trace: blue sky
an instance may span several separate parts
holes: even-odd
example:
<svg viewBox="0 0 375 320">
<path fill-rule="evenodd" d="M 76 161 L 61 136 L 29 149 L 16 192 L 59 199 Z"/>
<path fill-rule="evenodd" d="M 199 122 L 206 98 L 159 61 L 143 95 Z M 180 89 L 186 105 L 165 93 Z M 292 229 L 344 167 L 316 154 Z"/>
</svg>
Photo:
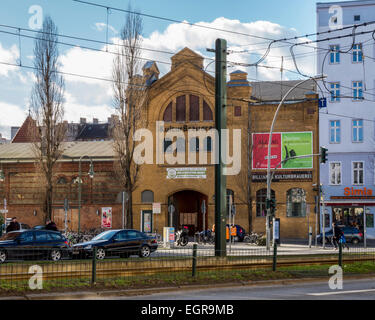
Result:
<svg viewBox="0 0 375 320">
<path fill-rule="evenodd" d="M 203 22 L 210 26 L 273 38 L 280 38 L 316 32 L 316 1 L 308 0 L 266 0 L 262 1 L 240 0 L 229 1 L 217 0 L 132 0 L 132 6 L 143 13 L 196 23 Z M 107 20 L 106 9 L 86 5 L 69 0 L 1 0 L 0 24 L 29 29 L 29 20 L 33 15 L 28 13 L 31 6 L 38 5 L 43 9 L 43 14 L 51 15 L 61 34 L 101 40 L 106 40 L 106 28 L 102 26 Z M 250 46 L 263 41 L 249 37 L 241 37 L 230 34 L 221 34 L 199 28 L 193 28 L 155 19 L 143 17 L 144 47 L 175 52 L 187 46 L 207 57 L 212 57 L 204 49 L 213 46 L 215 38 L 220 36 L 227 39 L 230 47 L 235 50 L 247 49 L 253 51 L 243 54 L 235 54 L 231 56 L 231 61 L 250 62 L 263 53 L 266 45 Z M 27 113 L 33 75 L 29 69 L 11 68 L 0 64 L 0 109 L 3 115 L 0 119 L 0 131 L 5 137 L 10 137 L 10 126 L 21 125 Z M 95 117 L 105 121 L 112 111 L 111 106 L 111 89 L 109 83 L 99 83 L 82 79 L 66 78 L 66 119 L 70 121 L 78 121 L 81 116 L 90 118 Z M 60 48 L 63 71 L 108 78 L 110 74 L 112 56 L 62 45 Z M 19 37 L 0 33 L 0 62 L 15 62 L 19 56 Z M 109 37 L 112 42 L 118 35 L 113 31 L 120 30 L 124 17 L 123 13 L 112 11 L 109 16 Z M 32 65 L 33 40 L 21 38 L 21 60 L 23 65 Z M 281 56 L 286 56 L 286 67 L 292 68 L 291 62 L 287 57 L 289 48 L 274 48 L 266 64 L 280 66 Z M 280 79 L 280 73 L 264 70 L 248 70 L 250 78 L 258 80 Z M 124 0 L 87 0 L 105 5 L 126 9 L 130 1 Z M 306 72 L 313 73 L 314 51 L 305 51 L 306 57 L 301 58 L 301 65 L 306 67 Z M 166 62 L 170 61 L 170 55 L 156 55 L 146 51 L 144 59 L 153 59 Z M 159 65 L 162 75 L 169 71 L 169 64 Z M 0 26 L 0 30 L 18 32 Z M 93 47 L 103 49 L 100 45 L 88 44 Z M 88 45 L 82 42 L 73 42 L 77 45 Z M 292 74 L 285 77 L 291 78 Z"/>
</svg>

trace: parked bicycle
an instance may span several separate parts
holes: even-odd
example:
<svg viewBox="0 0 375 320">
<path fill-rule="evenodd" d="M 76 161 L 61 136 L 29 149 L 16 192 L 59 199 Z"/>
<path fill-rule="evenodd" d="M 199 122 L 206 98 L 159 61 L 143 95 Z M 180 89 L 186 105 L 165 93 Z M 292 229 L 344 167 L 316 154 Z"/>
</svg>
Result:
<svg viewBox="0 0 375 320">
<path fill-rule="evenodd" d="M 242 240 L 246 243 L 253 244 L 257 244 L 259 239 L 262 238 L 263 235 L 262 234 L 258 234 L 253 232 L 251 234 L 247 234 L 244 236 L 244 240 Z"/>
<path fill-rule="evenodd" d="M 215 242 L 215 233 L 210 230 L 206 230 L 206 231 L 197 232 L 195 235 L 195 239 L 198 244 L 214 244 Z"/>
</svg>

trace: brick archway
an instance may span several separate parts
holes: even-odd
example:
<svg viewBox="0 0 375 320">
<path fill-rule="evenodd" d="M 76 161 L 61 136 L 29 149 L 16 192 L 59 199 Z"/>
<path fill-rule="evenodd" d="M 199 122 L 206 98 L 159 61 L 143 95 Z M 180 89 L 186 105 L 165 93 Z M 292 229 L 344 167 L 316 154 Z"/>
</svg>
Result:
<svg viewBox="0 0 375 320">
<path fill-rule="evenodd" d="M 189 235 L 192 236 L 198 231 L 203 231 L 203 221 L 202 204 L 205 200 L 206 207 L 205 222 L 205 226 L 207 230 L 208 225 L 207 202 L 208 196 L 197 191 L 191 190 L 181 190 L 183 191 L 178 191 L 173 194 L 169 196 L 168 203 L 172 203 L 175 207 L 175 211 L 173 215 L 173 225 L 177 230 L 181 229 L 184 225 L 189 227 Z"/>
</svg>

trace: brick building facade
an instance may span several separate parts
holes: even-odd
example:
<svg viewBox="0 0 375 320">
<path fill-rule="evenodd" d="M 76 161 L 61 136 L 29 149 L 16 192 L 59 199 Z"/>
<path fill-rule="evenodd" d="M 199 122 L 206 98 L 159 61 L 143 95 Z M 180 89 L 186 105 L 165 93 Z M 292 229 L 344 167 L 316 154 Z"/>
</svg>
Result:
<svg viewBox="0 0 375 320">
<path fill-rule="evenodd" d="M 165 226 L 172 225 L 177 228 L 188 224 L 191 233 L 213 225 L 215 213 L 214 201 L 215 165 L 212 161 L 213 145 L 212 136 L 197 140 L 188 136 L 188 130 L 201 130 L 206 133 L 215 126 L 215 79 L 203 68 L 203 57 L 186 48 L 172 57 L 171 71 L 159 79 L 159 73 L 156 63 L 145 64 L 143 78 L 148 87 L 148 100 L 144 115 L 147 119 L 148 129 L 152 134 L 152 147 L 148 148 L 152 155 L 152 164 L 141 164 L 137 187 L 133 194 L 133 216 L 134 228 L 144 231 L 162 233 Z M 227 175 L 227 201 L 231 195 L 236 208 L 235 223 L 244 227 L 246 231 L 265 232 L 265 193 L 264 168 L 253 166 L 254 149 L 258 155 L 264 148 L 264 144 L 255 146 L 254 133 L 268 133 L 280 97 L 296 83 L 288 82 L 249 83 L 246 72 L 236 71 L 231 73 L 228 83 L 227 124 L 229 131 L 229 155 L 241 161 L 240 170 L 234 175 Z M 77 159 L 87 151 L 94 161 L 95 179 L 83 178 L 82 229 L 100 227 L 100 208 L 113 207 L 113 228 L 121 227 L 121 190 L 114 178 L 112 141 L 67 143 L 66 155 L 76 160 L 64 159 L 60 164 L 59 173 L 56 178 L 55 217 L 61 216 L 63 198 L 68 197 L 71 203 L 71 229 L 76 228 L 77 188 L 70 182 L 76 177 L 78 170 Z M 319 161 L 315 156 L 310 163 L 303 163 L 296 167 L 282 168 L 277 171 L 282 173 L 272 184 L 273 195 L 278 203 L 276 215 L 281 219 L 281 238 L 307 238 L 309 224 L 314 227 L 314 184 L 319 184 Z M 281 109 L 275 128 L 275 135 L 285 136 L 285 141 L 293 141 L 299 137 L 293 133 L 303 133 L 309 136 L 311 147 L 306 154 L 319 152 L 318 129 L 319 117 L 317 95 L 310 91 L 314 89 L 310 83 L 296 89 Z M 16 153 L 7 148 L 8 161 L 1 156 L 3 150 L 0 145 L 0 155 L 6 179 L 0 188 L 0 199 L 7 197 L 9 210 L 26 223 L 33 225 L 41 222 L 41 210 L 35 199 L 23 200 L 22 195 L 25 188 L 32 199 L 38 192 L 30 191 L 33 186 L 32 173 L 32 160 L 16 161 Z M 208 158 L 203 163 L 197 158 L 201 150 Z M 297 145 L 292 148 L 288 145 L 290 156 L 299 150 Z M 234 140 L 234 129 L 240 130 L 241 135 Z M 233 147 L 237 144 L 241 151 L 234 154 Z M 174 165 L 167 161 L 167 157 L 176 159 Z M 180 128 L 182 136 L 172 135 Z M 280 141 L 280 158 L 284 152 Z M 168 210 L 172 205 L 174 209 L 172 215 Z M 207 214 L 203 214 L 203 207 L 207 208 Z M 160 146 L 162 150 L 161 155 L 157 152 Z M 195 159 L 194 165 L 190 159 Z"/>
</svg>

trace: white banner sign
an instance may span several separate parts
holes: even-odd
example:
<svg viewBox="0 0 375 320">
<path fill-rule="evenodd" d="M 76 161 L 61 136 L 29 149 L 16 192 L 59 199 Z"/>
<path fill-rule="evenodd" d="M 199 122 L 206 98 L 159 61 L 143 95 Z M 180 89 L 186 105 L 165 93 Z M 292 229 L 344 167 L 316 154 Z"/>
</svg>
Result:
<svg viewBox="0 0 375 320">
<path fill-rule="evenodd" d="M 167 168 L 167 179 L 206 179 L 206 174 L 207 168 L 201 167 L 196 168 L 194 167 L 189 167 L 187 168 Z"/>
<path fill-rule="evenodd" d="M 153 203 L 152 208 L 154 214 L 160 214 L 161 212 L 161 204 L 159 203 Z"/>
</svg>

